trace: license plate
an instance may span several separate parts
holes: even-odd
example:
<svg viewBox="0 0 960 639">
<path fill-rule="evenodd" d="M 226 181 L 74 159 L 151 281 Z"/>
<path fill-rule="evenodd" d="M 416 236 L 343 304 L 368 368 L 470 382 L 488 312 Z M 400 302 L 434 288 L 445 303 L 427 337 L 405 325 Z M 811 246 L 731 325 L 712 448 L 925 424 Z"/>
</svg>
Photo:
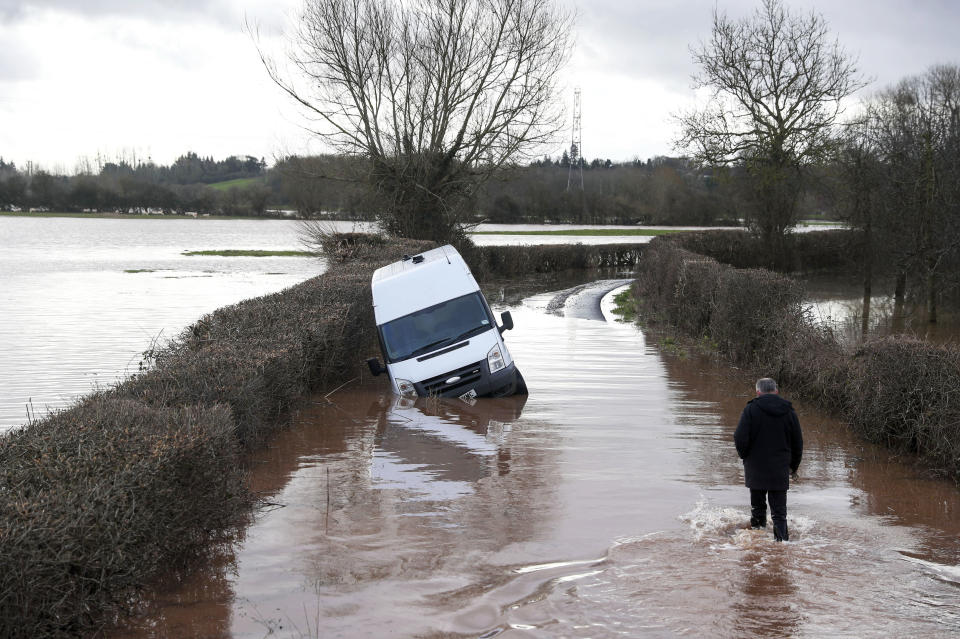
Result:
<svg viewBox="0 0 960 639">
<path fill-rule="evenodd" d="M 459 396 L 459 399 L 469 403 L 477 398 L 477 394 L 474 388 L 470 390 L 463 394 Z"/>
</svg>

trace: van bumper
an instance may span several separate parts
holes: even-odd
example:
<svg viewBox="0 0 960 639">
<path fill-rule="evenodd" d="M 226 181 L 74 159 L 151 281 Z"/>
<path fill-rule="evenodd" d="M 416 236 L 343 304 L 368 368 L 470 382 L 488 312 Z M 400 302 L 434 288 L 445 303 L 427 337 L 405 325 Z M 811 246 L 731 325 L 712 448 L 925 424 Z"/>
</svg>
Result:
<svg viewBox="0 0 960 639">
<path fill-rule="evenodd" d="M 486 361 L 476 364 L 473 370 L 480 369 L 479 379 L 467 384 L 459 384 L 436 391 L 428 391 L 422 382 L 414 384 L 419 396 L 439 395 L 441 397 L 459 397 L 473 390 L 480 397 L 500 397 L 515 394 L 517 382 L 517 369 L 512 362 L 503 369 L 494 373 L 490 373 Z"/>
<path fill-rule="evenodd" d="M 495 373 L 488 373 L 477 385 L 475 390 L 478 396 L 483 396 L 500 397 L 514 395 L 517 377 L 516 366 L 512 363 L 503 369 Z"/>
</svg>

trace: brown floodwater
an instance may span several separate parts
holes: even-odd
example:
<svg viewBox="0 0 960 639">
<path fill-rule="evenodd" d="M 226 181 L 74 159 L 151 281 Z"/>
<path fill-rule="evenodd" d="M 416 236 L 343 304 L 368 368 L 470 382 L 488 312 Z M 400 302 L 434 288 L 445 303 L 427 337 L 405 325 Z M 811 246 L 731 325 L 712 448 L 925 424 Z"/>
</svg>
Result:
<svg viewBox="0 0 960 639">
<path fill-rule="evenodd" d="M 960 343 L 960 313 L 949 304 L 940 304 L 937 323 L 929 323 L 924 300 L 917 300 L 915 295 L 907 299 L 899 320 L 895 320 L 895 307 L 893 295 L 894 282 L 881 277 L 875 286 L 870 306 L 867 337 L 876 337 L 894 334 L 905 334 L 936 343 Z M 863 284 L 855 274 L 822 273 L 809 275 L 803 278 L 806 291 L 806 303 L 812 320 L 830 326 L 836 336 L 850 345 L 863 339 Z"/>
<path fill-rule="evenodd" d="M 536 295 L 512 310 L 516 327 L 506 338 L 530 389 L 530 396 L 466 402 L 398 400 L 381 382 L 354 385 L 314 401 L 254 459 L 250 485 L 265 501 L 248 527 L 195 572 L 173 578 L 150 596 L 143 616 L 115 633 L 119 637 L 430 637 L 895 636 L 955 636 L 960 629 L 960 492 L 952 483 L 924 477 L 913 465 L 854 439 L 840 423 L 798 404 L 806 445 L 800 478 L 789 491 L 790 543 L 774 544 L 771 531 L 749 531 L 748 495 L 731 436 L 752 384 L 707 361 L 663 353 L 632 325 L 573 318 L 546 312 L 553 295 Z"/>
</svg>

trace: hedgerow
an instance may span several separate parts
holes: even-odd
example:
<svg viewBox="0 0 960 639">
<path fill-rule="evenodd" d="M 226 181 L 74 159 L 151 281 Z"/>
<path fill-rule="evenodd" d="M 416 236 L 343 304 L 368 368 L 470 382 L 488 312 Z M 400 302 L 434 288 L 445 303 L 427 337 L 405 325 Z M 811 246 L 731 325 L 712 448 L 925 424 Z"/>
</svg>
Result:
<svg viewBox="0 0 960 639">
<path fill-rule="evenodd" d="M 900 453 L 916 454 L 919 461 L 934 473 L 960 479 L 960 349 L 952 345 L 940 345 L 902 336 L 875 338 L 853 347 L 844 346 L 828 328 L 812 322 L 803 307 L 803 287 L 789 277 L 761 269 L 739 269 L 687 250 L 671 239 L 652 242 L 644 253 L 632 290 L 645 319 L 667 323 L 686 335 L 712 345 L 731 363 L 757 377 L 771 376 L 791 393 L 841 415 L 857 432 Z M 746 257 L 733 262 L 749 262 Z"/>
</svg>

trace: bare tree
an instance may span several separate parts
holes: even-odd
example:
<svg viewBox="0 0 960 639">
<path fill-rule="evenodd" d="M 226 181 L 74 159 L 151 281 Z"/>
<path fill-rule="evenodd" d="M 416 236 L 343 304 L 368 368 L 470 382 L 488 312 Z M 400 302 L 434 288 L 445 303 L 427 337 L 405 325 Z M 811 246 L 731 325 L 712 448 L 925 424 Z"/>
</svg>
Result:
<svg viewBox="0 0 960 639">
<path fill-rule="evenodd" d="M 865 339 L 869 333 L 874 276 L 880 261 L 901 262 L 900 249 L 893 232 L 896 215 L 887 193 L 888 184 L 879 149 L 872 135 L 870 108 L 865 114 L 846 125 L 837 137 L 832 168 L 833 177 L 838 187 L 835 192 L 839 215 L 852 228 L 860 230 L 862 241 L 862 260 L 863 296 L 861 322 L 861 333 Z"/>
<path fill-rule="evenodd" d="M 260 53 L 271 79 L 303 108 L 311 122 L 310 129 L 340 152 L 368 159 L 366 179 L 380 192 L 383 203 L 379 217 L 387 231 L 400 236 L 448 241 L 461 236 L 464 207 L 477 186 L 502 167 L 535 155 L 543 143 L 552 141 L 562 125 L 562 112 L 555 98 L 558 73 L 570 55 L 572 17 L 554 8 L 549 0 L 306 0 L 290 60 L 296 71 L 293 78 L 284 75 L 273 59 Z"/>
<path fill-rule="evenodd" d="M 943 291 L 945 274 L 949 285 L 956 287 L 960 284 L 956 279 L 956 261 L 960 255 L 960 164 L 960 66 L 940 65 L 931 68 L 925 75 L 904 79 L 896 87 L 881 92 L 870 105 L 870 136 L 883 165 L 886 197 L 897 213 L 885 218 L 891 235 L 896 237 L 901 257 L 898 261 L 897 288 L 895 295 L 898 307 L 902 307 L 908 269 L 923 275 L 928 322 L 936 323 L 939 298 Z"/>
<path fill-rule="evenodd" d="M 702 164 L 714 166 L 740 164 L 747 170 L 754 196 L 748 221 L 767 239 L 775 241 L 796 222 L 796 206 L 801 190 L 801 167 L 822 158 L 829 145 L 831 129 L 843 110 L 842 101 L 864 85 L 853 60 L 836 41 L 831 42 L 826 22 L 820 14 L 794 15 L 778 0 L 765 0 L 751 18 L 734 20 L 714 10 L 711 39 L 691 51 L 700 72 L 694 79 L 696 87 L 712 89 L 711 99 L 704 109 L 691 111 L 677 116 L 683 130 L 676 144 Z"/>
</svg>

